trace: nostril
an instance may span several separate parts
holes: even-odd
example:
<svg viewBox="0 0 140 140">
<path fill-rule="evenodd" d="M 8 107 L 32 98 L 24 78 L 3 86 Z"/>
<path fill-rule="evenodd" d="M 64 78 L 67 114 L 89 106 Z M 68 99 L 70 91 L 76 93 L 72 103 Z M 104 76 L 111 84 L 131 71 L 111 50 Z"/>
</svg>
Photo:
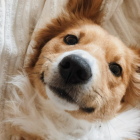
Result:
<svg viewBox="0 0 140 140">
<path fill-rule="evenodd" d="M 85 78 L 84 74 L 82 70 L 78 70 L 76 73 L 77 77 L 82 80 L 85 80 Z"/>
<path fill-rule="evenodd" d="M 83 68 L 82 70 L 78 70 L 76 73 L 77 77 L 81 80 L 87 80 L 92 76 L 91 73 L 92 72 L 86 72 Z"/>
<path fill-rule="evenodd" d="M 61 62 L 60 64 L 63 69 L 69 69 L 70 67 L 70 62 L 66 61 L 65 62 Z"/>
</svg>

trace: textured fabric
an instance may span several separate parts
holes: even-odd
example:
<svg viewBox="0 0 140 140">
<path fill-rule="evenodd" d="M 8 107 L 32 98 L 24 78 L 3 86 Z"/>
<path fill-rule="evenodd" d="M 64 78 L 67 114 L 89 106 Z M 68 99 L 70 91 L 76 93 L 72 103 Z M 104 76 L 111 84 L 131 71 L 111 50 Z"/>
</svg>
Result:
<svg viewBox="0 0 140 140">
<path fill-rule="evenodd" d="M 140 25 L 139 27 L 140 19 L 140 10 L 139 6 L 140 4 L 140 0 L 105 0 L 105 5 L 106 3 L 104 10 L 105 15 L 104 20 L 103 26 L 107 31 L 113 35 L 114 35 L 121 39 L 127 46 L 132 45 L 136 45 L 140 47 Z"/>
<path fill-rule="evenodd" d="M 26 54 L 28 54 L 32 51 L 31 47 L 33 42 L 33 38 L 30 44 L 30 39 L 31 33 L 43 26 L 43 24 L 48 22 L 54 17 L 58 15 L 61 11 L 63 6 L 68 0 L 0 0 L 0 106 L 0 121 L 4 119 L 4 114 L 2 113 L 4 108 L 4 104 L 3 100 L 9 92 L 9 86 L 7 82 L 9 81 L 10 77 L 16 73 L 18 69 L 22 69 L 23 67 Z M 102 7 L 104 12 L 104 16 L 102 26 L 109 32 L 114 35 L 118 37 L 127 45 L 140 45 L 140 25 L 139 27 L 140 19 L 140 10 L 139 6 L 140 4 L 140 0 L 104 0 Z"/>
<path fill-rule="evenodd" d="M 35 26 L 39 18 L 43 8 L 45 0 L 0 0 L 0 121 L 2 125 L 3 118 L 5 117 L 5 116 L 3 112 L 5 106 L 4 103 L 6 96 L 9 92 L 9 84 L 6 83 L 9 81 L 10 76 L 13 76 L 17 70 L 18 69 L 22 68 L 24 63 L 24 58 L 28 47 L 30 32 Z M 1 125 L 0 126 L 0 133 L 4 132 L 3 128 L 5 128 Z M 1 136 L 0 140 L 5 140 Z"/>
</svg>

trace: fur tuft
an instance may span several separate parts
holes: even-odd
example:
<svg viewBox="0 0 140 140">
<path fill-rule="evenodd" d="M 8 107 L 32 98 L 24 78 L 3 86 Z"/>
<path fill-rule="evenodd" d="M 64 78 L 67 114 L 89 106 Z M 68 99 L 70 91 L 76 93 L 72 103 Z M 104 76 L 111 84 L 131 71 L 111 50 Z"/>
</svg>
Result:
<svg viewBox="0 0 140 140">
<path fill-rule="evenodd" d="M 126 101 L 130 103 L 134 106 L 139 105 L 140 101 L 140 49 L 133 46 L 134 47 L 130 47 L 130 49 L 131 49 L 133 53 L 132 56 L 134 56 L 132 61 L 133 61 L 132 66 L 131 75 L 129 85 L 126 93 L 127 97 L 126 95 Z"/>
<path fill-rule="evenodd" d="M 100 20 L 102 16 L 101 15 L 101 7 L 103 0 L 88 0 L 88 2 L 84 0 L 70 0 L 67 5 L 68 12 L 71 14 L 73 13 L 73 14 L 79 18 L 79 17 L 82 18 L 86 18 L 91 20 L 98 24 L 100 23 Z"/>
<path fill-rule="evenodd" d="M 139 139 L 137 132 L 140 127 L 140 110 L 134 109 L 130 107 L 129 110 L 122 113 L 112 120 L 106 123 L 89 123 L 83 120 L 78 120 L 74 118 L 70 115 L 62 110 L 58 108 L 49 101 L 40 96 L 30 83 L 28 77 L 22 75 L 18 75 L 12 80 L 13 87 L 10 95 L 9 96 L 10 100 L 6 101 L 6 110 L 5 112 L 7 116 L 5 122 L 8 126 L 9 132 L 13 132 L 10 130 L 11 126 L 17 130 L 19 135 L 22 131 L 32 134 L 43 139 L 47 138 L 55 140 L 59 139 L 64 140 L 86 140 L 84 139 L 91 140 L 105 140 L 103 139 L 112 140 L 125 140 L 125 138 L 131 139 L 132 138 Z"/>
</svg>

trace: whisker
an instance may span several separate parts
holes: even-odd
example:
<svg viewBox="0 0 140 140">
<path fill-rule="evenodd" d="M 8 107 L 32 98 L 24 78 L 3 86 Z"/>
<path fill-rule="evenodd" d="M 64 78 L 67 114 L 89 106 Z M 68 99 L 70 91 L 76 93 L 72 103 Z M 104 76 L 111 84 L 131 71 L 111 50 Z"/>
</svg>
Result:
<svg viewBox="0 0 140 140">
<path fill-rule="evenodd" d="M 93 88 L 93 91 L 100 96 L 103 102 L 106 101 L 107 104 L 107 101 L 98 91 Z M 104 121 L 105 115 L 105 109 L 106 111 L 105 107 L 106 103 L 104 106 L 103 119 Z M 99 91 L 103 91 L 99 88 L 97 88 L 101 90 Z M 100 104 L 99 103 L 99 105 L 100 105 Z"/>
<path fill-rule="evenodd" d="M 110 124 L 118 136 L 120 136 L 115 129 L 111 123 L 110 121 Z"/>
<path fill-rule="evenodd" d="M 108 124 L 107 122 L 108 132 L 109 130 L 110 140 L 111 140 L 111 136 Z"/>
<path fill-rule="evenodd" d="M 50 61 L 51 62 L 53 61 L 49 58 L 43 55 L 43 57 Z"/>
<path fill-rule="evenodd" d="M 64 47 L 62 48 L 66 51 L 68 50 Z"/>
<path fill-rule="evenodd" d="M 35 73 L 28 74 L 23 76 L 22 78 L 24 78 L 30 75 L 35 74 L 39 74 L 39 72 Z M 20 78 L 16 80 L 14 81 L 16 82 L 20 80 L 22 79 Z"/>
<path fill-rule="evenodd" d="M 104 116 L 103 119 L 104 121 L 106 110 L 105 112 L 106 108 L 105 110 L 106 106 L 106 103 L 108 106 L 108 102 L 106 98 L 102 96 L 101 96 L 102 95 L 98 92 L 103 101 L 105 102 L 104 106 L 104 110 L 103 115 Z M 99 87 L 98 89 L 103 93 L 103 92 Z"/>
<path fill-rule="evenodd" d="M 125 124 L 127 123 L 123 121 L 119 118 L 117 117 L 116 117 L 116 119 L 117 119 Z"/>
</svg>

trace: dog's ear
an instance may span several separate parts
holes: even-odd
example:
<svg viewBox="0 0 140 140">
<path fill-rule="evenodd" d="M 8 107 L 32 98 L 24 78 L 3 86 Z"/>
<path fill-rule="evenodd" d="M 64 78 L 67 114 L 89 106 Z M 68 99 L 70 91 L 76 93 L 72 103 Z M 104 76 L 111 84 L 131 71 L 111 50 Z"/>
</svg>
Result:
<svg viewBox="0 0 140 140">
<path fill-rule="evenodd" d="M 79 18 L 79 17 L 82 18 L 86 18 L 91 20 L 98 24 L 100 23 L 102 16 L 101 7 L 103 0 L 69 0 L 67 4 L 67 8 L 69 13 L 72 13 Z"/>
<path fill-rule="evenodd" d="M 140 107 L 140 49 L 135 47 L 130 47 L 130 48 L 132 51 L 132 57 L 131 72 L 130 79 L 127 91 L 126 92 L 125 98 L 126 102 L 128 102 L 132 105 L 134 105 L 132 106 L 139 105 Z"/>
</svg>

